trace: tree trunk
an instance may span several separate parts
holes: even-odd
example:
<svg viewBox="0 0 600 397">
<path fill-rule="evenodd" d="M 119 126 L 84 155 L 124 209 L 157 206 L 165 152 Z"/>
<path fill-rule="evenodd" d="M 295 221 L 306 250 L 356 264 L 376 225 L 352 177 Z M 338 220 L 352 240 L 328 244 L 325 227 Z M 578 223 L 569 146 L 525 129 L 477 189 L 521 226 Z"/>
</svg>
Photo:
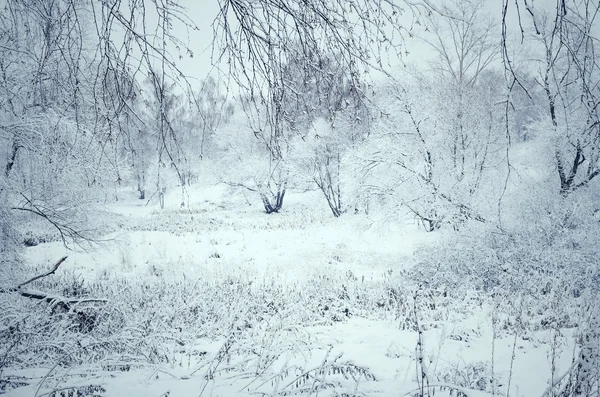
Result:
<svg viewBox="0 0 600 397">
<path fill-rule="evenodd" d="M 11 154 L 7 162 L 5 169 L 5 177 L 9 177 L 11 171 L 15 163 L 18 151 L 21 146 L 17 144 L 16 139 L 13 142 L 12 147 Z"/>
<path fill-rule="evenodd" d="M 270 198 L 266 195 L 261 193 L 261 197 L 265 211 L 268 214 L 274 213 L 278 213 L 281 208 L 282 208 L 283 204 L 284 197 L 286 192 L 286 188 L 280 190 L 274 195 Z"/>
<path fill-rule="evenodd" d="M 162 188 L 159 192 L 159 202 L 161 210 L 165 208 L 164 207 L 165 202 L 164 197 L 166 189 L 167 188 Z"/>
<path fill-rule="evenodd" d="M 327 156 L 325 161 L 324 168 L 319 171 L 319 175 L 314 177 L 314 181 L 322 192 L 335 218 L 338 217 L 343 213 L 342 209 L 341 188 L 339 181 L 340 181 L 340 174 L 341 162 L 339 150 L 335 155 Z M 335 177 L 332 177 L 332 173 L 330 171 L 330 167 L 334 168 Z M 335 161 L 335 163 L 331 165 L 331 161 Z"/>
<path fill-rule="evenodd" d="M 342 213 L 339 187 L 338 185 L 337 193 L 332 186 L 328 186 L 324 184 L 317 182 L 318 186 L 322 192 L 335 218 L 336 217 L 340 217 Z"/>
<path fill-rule="evenodd" d="M 583 150 L 579 144 L 578 143 L 572 164 L 570 166 L 566 166 L 561 153 L 557 150 L 555 155 L 557 163 L 557 169 L 559 174 L 560 184 L 560 193 L 564 196 L 566 196 L 575 189 L 584 185 L 591 181 L 597 174 L 589 173 L 584 176 L 584 180 L 578 184 L 575 183 L 575 179 L 578 174 L 579 168 L 586 160 Z"/>
<path fill-rule="evenodd" d="M 144 172 L 142 172 L 142 175 L 138 174 L 138 186 L 139 198 L 140 200 L 144 200 L 145 198 L 145 179 Z"/>
</svg>

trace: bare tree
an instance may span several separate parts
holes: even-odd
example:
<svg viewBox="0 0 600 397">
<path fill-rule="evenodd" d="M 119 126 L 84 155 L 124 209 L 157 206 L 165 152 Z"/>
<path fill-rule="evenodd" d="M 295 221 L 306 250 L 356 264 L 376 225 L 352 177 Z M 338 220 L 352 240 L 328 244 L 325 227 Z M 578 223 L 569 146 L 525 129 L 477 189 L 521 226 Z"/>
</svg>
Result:
<svg viewBox="0 0 600 397">
<path fill-rule="evenodd" d="M 553 137 L 555 146 L 554 151 L 560 193 L 566 195 L 581 187 L 585 186 L 600 174 L 600 120 L 599 116 L 600 96 L 600 68 L 595 56 L 597 19 L 600 6 L 597 2 L 586 0 L 558 0 L 553 9 L 535 8 L 527 1 L 515 2 L 521 28 L 522 40 L 530 39 L 528 25 L 535 34 L 531 41 L 538 43 L 544 52 L 537 54 L 540 67 L 537 82 L 545 94 L 545 114 L 548 124 L 545 134 Z M 522 78 L 516 70 L 508 51 L 506 17 L 508 5 L 505 1 L 503 30 L 504 38 L 504 62 L 512 80 L 511 87 L 522 84 Z M 526 11 L 527 19 L 521 13 L 522 9 Z"/>
<path fill-rule="evenodd" d="M 487 221 L 481 206 L 492 182 L 490 177 L 491 164 L 497 163 L 502 142 L 497 139 L 503 124 L 496 114 L 492 98 L 499 94 L 491 87 L 482 84 L 463 91 L 471 100 L 463 104 L 462 130 L 465 136 L 464 172 L 456 172 L 455 132 L 452 121 L 456 119 L 456 101 L 448 100 L 457 94 L 452 88 L 452 83 L 441 84 L 437 77 L 424 77 L 416 81 L 406 79 L 404 88 L 393 84 L 380 91 L 375 101 L 384 113 L 377 120 L 370 136 L 362 147 L 363 173 L 370 175 L 370 182 L 366 187 L 376 196 L 380 197 L 387 212 L 398 212 L 408 209 L 424 226 L 427 231 L 434 231 L 446 224 L 458 229 L 466 220 Z"/>
<path fill-rule="evenodd" d="M 330 54 L 336 54 L 335 62 L 344 70 L 347 80 L 356 92 L 361 90 L 362 74 L 371 68 L 383 71 L 393 58 L 400 57 L 404 48 L 404 35 L 411 35 L 412 24 L 424 13 L 435 11 L 442 13 L 430 0 L 415 2 L 409 0 L 400 2 L 382 1 L 310 0 L 306 1 L 288 0 L 267 1 L 237 0 L 219 0 L 220 10 L 214 22 L 213 63 L 227 62 L 228 73 L 249 96 L 247 111 L 252 107 L 261 107 L 267 122 L 262 129 L 253 129 L 264 135 L 268 131 L 267 142 L 275 169 L 283 158 L 279 143 L 285 127 L 284 93 L 293 92 L 294 88 L 286 74 L 286 65 L 294 64 L 296 69 L 302 71 L 302 76 L 326 76 L 328 71 L 323 66 L 331 63 Z M 273 198 L 283 197 L 286 183 L 281 181 L 274 183 Z M 316 77 L 313 82 L 315 91 L 324 92 L 328 79 Z M 313 117 L 309 111 L 306 116 Z"/>
<path fill-rule="evenodd" d="M 493 39 L 494 23 L 487 18 L 481 1 L 457 2 L 446 5 L 443 9 L 456 17 L 434 14 L 428 17 L 430 33 L 421 38 L 434 51 L 429 74 L 411 70 L 412 76 L 399 83 L 393 81 L 379 91 L 376 101 L 382 113 L 377 122 L 364 164 L 365 171 L 372 175 L 387 172 L 397 172 L 396 179 L 374 178 L 373 192 L 380 196 L 391 196 L 387 200 L 395 210 L 407 209 L 430 231 L 438 230 L 445 223 L 457 228 L 469 218 L 484 222 L 487 218 L 477 206 L 482 200 L 482 186 L 489 185 L 490 164 L 496 163 L 504 144 L 501 140 L 502 115 L 494 102 L 503 95 L 501 89 L 495 81 L 502 81 L 491 65 L 500 56 L 498 43 Z"/>
<path fill-rule="evenodd" d="M 521 41 L 537 43 L 540 53 L 534 55 L 539 68 L 537 83 L 545 98 L 543 109 L 544 120 L 538 123 L 539 134 L 545 136 L 550 143 L 556 168 L 557 190 L 564 198 L 569 198 L 572 193 L 589 185 L 600 173 L 600 66 L 595 54 L 597 44 L 599 2 L 590 0 L 558 0 L 550 7 L 535 7 L 531 0 L 517 0 L 514 5 L 518 18 Z M 600 307 L 592 303 L 587 310 L 588 317 L 582 324 L 580 349 L 569 372 L 551 388 L 552 395 L 569 396 L 591 396 L 598 390 L 600 377 L 598 366 L 600 356 L 598 348 L 600 337 Z M 503 0 L 503 57 L 509 88 L 514 90 L 518 86 L 525 89 L 522 74 L 514 62 L 509 39 L 510 32 L 508 19 L 509 1 Z M 592 290 L 588 302 L 597 302 L 597 292 Z"/>
<path fill-rule="evenodd" d="M 335 217 L 339 217 L 343 212 L 341 178 L 342 157 L 345 150 L 360 141 L 367 134 L 371 117 L 366 93 L 367 87 L 363 83 L 358 90 L 355 82 L 352 81 L 347 69 L 335 62 L 336 55 L 331 53 L 329 57 L 321 56 L 320 73 L 315 75 L 308 74 L 300 67 L 301 63 L 291 62 L 285 66 L 286 86 L 283 99 L 285 120 L 296 136 L 294 150 L 301 173 L 305 173 L 317 186 L 322 193 Z"/>
<path fill-rule="evenodd" d="M 269 105 L 256 106 L 251 99 L 245 98 L 241 101 L 241 105 L 248 117 L 246 124 L 252 132 L 250 138 L 253 142 L 252 146 L 257 146 L 254 151 L 258 156 L 257 161 L 262 164 L 259 172 L 252 176 L 253 188 L 247 184 L 241 184 L 248 189 L 258 193 L 267 214 L 277 213 L 282 209 L 289 182 L 290 172 L 288 161 L 290 149 L 290 130 L 284 119 L 283 98 L 284 94 L 283 87 L 277 91 Z M 272 111 L 268 110 L 271 104 L 278 104 Z"/>
<path fill-rule="evenodd" d="M 422 38 L 434 50 L 435 56 L 431 62 L 431 66 L 434 74 L 450 85 L 448 108 L 451 113 L 448 118 L 450 130 L 453 136 L 452 145 L 453 167 L 458 180 L 464 178 L 466 159 L 469 143 L 472 139 L 465 125 L 467 106 L 466 102 L 470 100 L 468 91 L 476 86 L 483 72 L 487 71 L 492 63 L 500 57 L 499 46 L 495 33 L 495 23 L 485 12 L 483 8 L 484 4 L 483 0 L 470 0 L 466 1 L 455 1 L 444 6 L 447 15 L 451 13 L 457 17 L 432 14 L 428 19 L 428 27 L 432 33 L 431 38 L 425 34 Z"/>
<path fill-rule="evenodd" d="M 17 213 L 33 214 L 53 226 L 65 242 L 92 238 L 90 233 L 79 233 L 86 228 L 72 222 L 84 219 L 82 198 L 86 188 L 101 189 L 121 182 L 121 168 L 125 163 L 122 150 L 123 136 L 131 130 L 125 126 L 136 114 L 131 104 L 137 94 L 135 82 L 138 74 L 149 70 L 158 60 L 162 76 L 181 76 L 166 47 L 172 42 L 184 51 L 186 47 L 172 33 L 175 25 L 193 26 L 181 8 L 171 2 L 159 1 L 151 9 L 141 0 L 114 0 L 102 2 L 83 0 L 7 0 L 0 14 L 0 132 L 0 150 L 6 159 L 0 182 L 0 195 L 7 210 L 2 212 L 3 231 L 9 230 Z M 151 10 L 156 11 L 159 22 L 156 26 L 147 23 Z M 41 161 L 50 161 L 51 167 L 42 167 Z M 48 180 L 40 172 L 47 172 L 52 177 Z M 68 208 L 77 211 L 69 213 L 64 210 Z"/>
<path fill-rule="evenodd" d="M 496 31 L 496 25 L 491 17 L 484 11 L 484 0 L 468 0 L 466 1 L 453 1 L 443 6 L 444 15 L 432 14 L 427 18 L 427 28 L 432 33 L 419 35 L 420 39 L 426 42 L 434 51 L 435 57 L 430 63 L 432 69 L 436 75 L 451 81 L 458 86 L 475 86 L 483 71 L 489 68 L 492 63 L 500 57 L 500 49 Z M 447 17 L 448 13 L 454 17 Z"/>
</svg>

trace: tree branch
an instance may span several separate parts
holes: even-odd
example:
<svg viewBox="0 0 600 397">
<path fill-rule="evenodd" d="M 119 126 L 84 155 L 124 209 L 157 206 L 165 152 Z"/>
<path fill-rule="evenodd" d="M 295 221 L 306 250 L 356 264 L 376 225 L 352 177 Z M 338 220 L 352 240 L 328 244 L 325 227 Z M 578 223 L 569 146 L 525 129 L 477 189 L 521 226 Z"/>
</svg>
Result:
<svg viewBox="0 0 600 397">
<path fill-rule="evenodd" d="M 19 289 L 23 286 L 41 278 L 54 274 L 59 267 L 68 257 L 69 256 L 64 256 L 56 263 L 52 269 L 47 272 L 34 277 L 29 280 L 22 283 L 17 286 L 17 289 Z"/>
<path fill-rule="evenodd" d="M 24 297 L 32 299 L 44 301 L 53 305 L 57 305 L 66 310 L 69 310 L 71 305 L 95 302 L 106 303 L 107 299 L 87 298 L 79 299 L 81 298 L 67 298 L 59 296 L 53 296 L 42 292 L 34 291 L 25 291 L 21 290 L 22 286 L 29 284 L 36 280 L 46 277 L 55 273 L 63 262 L 68 258 L 64 256 L 47 272 L 36 276 L 20 284 L 16 287 L 5 289 L 0 289 L 0 293 L 8 293 L 15 292 Z"/>
</svg>

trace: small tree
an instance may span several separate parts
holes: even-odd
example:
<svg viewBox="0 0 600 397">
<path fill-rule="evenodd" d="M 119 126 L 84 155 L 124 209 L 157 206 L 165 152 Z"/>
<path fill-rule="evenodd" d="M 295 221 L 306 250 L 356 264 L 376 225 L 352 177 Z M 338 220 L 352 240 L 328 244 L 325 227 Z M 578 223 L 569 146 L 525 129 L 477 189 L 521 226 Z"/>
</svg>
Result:
<svg viewBox="0 0 600 397">
<path fill-rule="evenodd" d="M 342 203 L 341 170 L 342 158 L 346 149 L 353 146 L 365 137 L 368 131 L 371 115 L 366 103 L 368 99 L 363 91 L 364 87 L 357 88 L 349 71 L 334 62 L 335 55 L 328 58 L 315 56 L 314 62 L 321 62 L 319 74 L 313 74 L 301 68 L 301 63 L 291 62 L 285 66 L 286 84 L 283 102 L 286 123 L 293 133 L 292 156 L 301 174 L 307 176 L 321 191 L 335 217 L 339 217 L 345 211 Z"/>
<path fill-rule="evenodd" d="M 152 66 L 158 58 L 166 74 L 178 71 L 163 48 L 170 42 L 186 47 L 170 33 L 175 24 L 190 25 L 181 8 L 171 3 L 156 6 L 161 16 L 154 35 L 150 34 L 151 24 L 145 24 L 148 8 L 136 0 L 119 0 L 100 3 L 64 0 L 8 0 L 0 13 L 0 128 L 4 132 L 0 140 L 0 151 L 6 159 L 0 179 L 0 195 L 3 199 L 2 221 L 9 223 L 1 229 L 14 236 L 24 225 L 15 218 L 28 214 L 51 225 L 66 244 L 92 238 L 90 225 L 86 226 L 87 198 L 100 190 L 118 186 L 124 175 L 126 135 L 133 130 L 127 118 L 136 118 L 131 105 L 137 94 L 135 83 L 137 73 Z M 156 46 L 151 37 L 160 37 L 161 46 Z"/>
<path fill-rule="evenodd" d="M 600 174 L 600 152 L 598 141 L 600 134 L 600 89 L 597 82 L 600 78 L 600 68 L 595 57 L 596 38 L 594 32 L 600 7 L 596 2 L 585 0 L 580 1 L 560 1 L 554 9 L 534 8 L 526 2 L 516 2 L 518 12 L 520 3 L 527 10 L 528 20 L 522 19 L 519 11 L 519 20 L 523 26 L 530 27 L 535 33 L 532 38 L 529 31 L 522 30 L 523 40 L 537 45 L 543 50 L 533 55 L 541 66 L 536 80 L 545 97 L 543 116 L 546 122 L 539 122 L 537 127 L 546 126 L 537 133 L 552 142 L 560 193 L 566 195 L 588 184 Z M 523 77 L 519 75 L 508 54 L 509 46 L 507 42 L 506 15 L 507 4 L 505 4 L 504 55 L 505 64 L 512 80 L 511 87 L 523 86 Z"/>
<path fill-rule="evenodd" d="M 292 91 L 287 72 L 289 66 L 300 72 L 301 77 L 310 77 L 317 84 L 328 81 L 329 65 L 337 65 L 356 93 L 361 90 L 361 75 L 369 68 L 384 70 L 385 54 L 389 52 L 400 55 L 403 49 L 403 34 L 408 31 L 401 20 L 407 9 L 416 17 L 423 11 L 439 10 L 428 0 L 415 5 L 411 0 L 398 4 L 394 2 L 374 3 L 369 1 L 349 2 L 345 0 L 310 0 L 300 3 L 288 0 L 278 2 L 245 0 L 239 1 L 224 0 L 220 2 L 220 11 L 212 26 L 214 30 L 213 55 L 215 61 L 226 61 L 229 69 L 229 74 L 245 91 L 249 98 L 244 108 L 246 112 L 262 112 L 260 117 L 250 116 L 265 122 L 261 127 L 253 126 L 253 131 L 263 142 L 270 154 L 271 173 L 269 189 L 273 193 L 263 197 L 269 200 L 284 197 L 288 174 L 279 167 L 285 160 L 288 145 L 287 132 L 286 95 L 298 95 L 298 99 L 306 102 L 297 109 L 311 109 L 310 96 L 306 99 Z M 310 111 L 303 116 L 310 119 L 314 116 Z M 316 92 L 325 92 L 322 87 L 317 87 Z M 330 59 L 332 53 L 336 55 L 336 59 Z M 277 204 L 266 207 L 278 208 Z M 291 120 L 292 124 L 297 122 L 297 118 Z M 276 174 L 278 180 L 271 180 Z"/>
<path fill-rule="evenodd" d="M 496 105 L 502 97 L 502 89 L 497 82 L 501 80 L 489 65 L 499 56 L 498 47 L 492 38 L 493 24 L 485 19 L 481 2 L 457 2 L 444 10 L 460 16 L 454 19 L 434 14 L 430 18 L 431 34 L 423 38 L 435 52 L 429 73 L 411 72 L 413 76 L 404 78 L 402 84 L 393 81 L 379 89 L 375 100 L 381 114 L 365 147 L 363 170 L 370 175 L 393 172 L 397 177 L 373 178 L 373 184 L 365 186 L 378 196 L 393 196 L 385 199 L 393 212 L 406 207 L 430 231 L 438 230 L 445 222 L 456 228 L 469 219 L 485 221 L 483 201 L 488 201 L 487 195 L 493 194 L 492 170 L 490 165 L 501 161 L 507 144 L 503 138 L 504 116 Z"/>
<path fill-rule="evenodd" d="M 217 133 L 218 137 L 217 143 L 220 149 L 217 161 L 218 167 L 217 173 L 221 181 L 233 187 L 244 189 L 256 194 L 260 200 L 266 213 L 270 214 L 279 212 L 283 205 L 290 175 L 289 158 L 289 130 L 282 130 L 278 135 L 273 135 L 273 130 L 268 125 L 267 116 L 256 107 L 253 112 L 247 113 L 240 110 L 233 111 L 230 119 L 227 123 L 220 126 Z M 238 102 L 238 109 L 244 105 Z M 248 119 L 249 114 L 254 117 Z"/>
</svg>

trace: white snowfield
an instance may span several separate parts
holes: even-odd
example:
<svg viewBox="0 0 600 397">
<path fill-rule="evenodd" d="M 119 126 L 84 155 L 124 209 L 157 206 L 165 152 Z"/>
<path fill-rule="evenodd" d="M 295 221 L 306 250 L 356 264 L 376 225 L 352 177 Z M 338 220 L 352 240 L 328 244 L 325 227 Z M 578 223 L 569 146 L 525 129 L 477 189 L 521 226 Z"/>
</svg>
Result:
<svg viewBox="0 0 600 397">
<path fill-rule="evenodd" d="M 440 396 L 543 396 L 551 380 L 569 368 L 574 356 L 574 330 L 535 330 L 525 333 L 493 331 L 492 323 L 502 317 L 486 302 L 465 294 L 462 302 L 452 302 L 439 295 L 423 293 L 403 277 L 413 264 L 413 251 L 437 245 L 445 232 L 428 234 L 411 222 L 397 224 L 350 213 L 334 220 L 317 193 L 289 192 L 283 212 L 272 215 L 262 213 L 259 201 L 249 206 L 241 195 L 232 195 L 224 186 L 211 186 L 191 189 L 185 208 L 179 208 L 180 192 L 168 192 L 165 210 L 160 211 L 155 203 L 135 200 L 133 192 L 120 192 L 120 201 L 109 209 L 118 215 L 119 231 L 110 235 L 97 249 L 87 252 L 70 252 L 57 242 L 27 248 L 26 261 L 42 269 L 62 255 L 70 255 L 60 271 L 89 285 L 115 285 L 113 294 L 107 297 L 116 308 L 137 304 L 129 316 L 144 312 L 143 301 L 155 305 L 153 317 L 135 327 L 125 317 L 122 331 L 140 338 L 141 351 L 137 358 L 117 351 L 92 361 L 62 366 L 5 370 L 5 376 L 25 376 L 34 380 L 28 385 L 5 390 L 7 396 L 88 396 L 125 397 L 170 396 L 414 396 L 425 390 Z M 94 340 L 84 334 L 77 343 L 90 346 Z M 165 287 L 165 298 L 152 296 Z M 136 304 L 127 297 L 140 296 Z"/>
</svg>

